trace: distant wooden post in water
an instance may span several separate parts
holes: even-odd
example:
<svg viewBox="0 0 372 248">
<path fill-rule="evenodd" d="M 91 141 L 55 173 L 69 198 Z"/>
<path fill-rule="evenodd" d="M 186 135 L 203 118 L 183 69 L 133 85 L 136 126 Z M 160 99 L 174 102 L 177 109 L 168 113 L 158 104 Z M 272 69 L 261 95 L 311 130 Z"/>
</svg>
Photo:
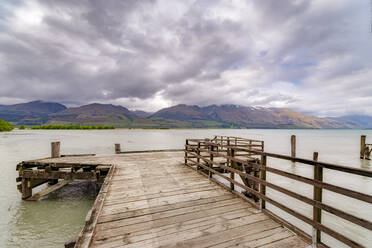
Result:
<svg viewBox="0 0 372 248">
<path fill-rule="evenodd" d="M 367 135 L 361 135 L 360 150 L 360 158 L 363 159 L 364 159 L 365 150 L 366 136 Z"/>
<path fill-rule="evenodd" d="M 291 137 L 291 157 L 296 157 L 296 137 L 297 136 L 293 135 Z"/>
<path fill-rule="evenodd" d="M 56 158 L 60 157 L 60 143 L 59 141 L 57 142 L 51 142 L 51 158 Z"/>
<path fill-rule="evenodd" d="M 119 144 L 115 144 L 115 154 L 120 154 L 121 152 L 121 145 Z"/>
</svg>

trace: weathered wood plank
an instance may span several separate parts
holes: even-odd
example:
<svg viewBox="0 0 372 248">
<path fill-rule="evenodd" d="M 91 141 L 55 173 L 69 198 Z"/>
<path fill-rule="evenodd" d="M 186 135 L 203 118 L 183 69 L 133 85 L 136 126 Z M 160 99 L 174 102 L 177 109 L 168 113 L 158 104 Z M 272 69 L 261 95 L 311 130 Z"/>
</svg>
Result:
<svg viewBox="0 0 372 248">
<path fill-rule="evenodd" d="M 32 178 L 39 179 L 55 179 L 76 180 L 83 179 L 88 180 L 95 180 L 97 179 L 96 174 L 95 172 L 76 172 L 56 171 L 51 171 L 47 172 L 43 170 L 22 170 L 20 174 L 23 178 L 27 178 L 32 179 Z"/>
<path fill-rule="evenodd" d="M 63 180 L 59 182 L 58 183 L 48 187 L 35 194 L 31 197 L 26 200 L 30 201 L 35 201 L 46 195 L 63 187 L 72 181 L 73 180 Z"/>
</svg>

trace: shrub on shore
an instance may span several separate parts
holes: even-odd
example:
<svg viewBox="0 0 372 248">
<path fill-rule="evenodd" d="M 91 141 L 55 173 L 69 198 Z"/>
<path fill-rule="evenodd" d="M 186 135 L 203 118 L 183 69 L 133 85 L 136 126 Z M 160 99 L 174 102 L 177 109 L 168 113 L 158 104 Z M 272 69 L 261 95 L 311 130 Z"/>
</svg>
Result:
<svg viewBox="0 0 372 248">
<path fill-rule="evenodd" d="M 12 125 L 11 123 L 1 120 L 0 118 L 0 132 L 3 131 L 10 131 L 14 129 L 13 123 Z"/>
<path fill-rule="evenodd" d="M 75 125 L 41 125 L 39 126 L 34 126 L 30 128 L 33 129 L 38 129 L 57 130 L 61 129 L 68 130 L 81 130 L 98 129 L 115 129 L 115 127 L 113 126 L 107 126 L 89 125 L 85 126 Z"/>
<path fill-rule="evenodd" d="M 21 130 L 22 130 L 26 129 L 25 125 L 22 125 L 17 128 Z"/>
</svg>

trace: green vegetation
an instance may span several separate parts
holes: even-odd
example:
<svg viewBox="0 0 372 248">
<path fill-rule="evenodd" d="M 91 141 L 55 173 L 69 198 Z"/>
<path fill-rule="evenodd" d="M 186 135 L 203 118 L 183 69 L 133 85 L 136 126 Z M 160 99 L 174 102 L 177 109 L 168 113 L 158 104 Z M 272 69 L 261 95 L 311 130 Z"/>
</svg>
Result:
<svg viewBox="0 0 372 248">
<path fill-rule="evenodd" d="M 24 125 L 22 125 L 17 128 L 21 130 L 27 129 L 26 128 L 26 126 Z"/>
<path fill-rule="evenodd" d="M 10 131 L 14 129 L 13 123 L 12 125 L 11 123 L 1 120 L 0 118 L 0 132 L 5 131 Z"/>
<path fill-rule="evenodd" d="M 85 126 L 75 125 L 43 125 L 39 126 L 34 126 L 30 128 L 32 129 L 57 130 L 61 129 L 68 130 L 82 130 L 99 129 L 115 129 L 115 127 L 113 126 L 107 126 L 89 125 Z"/>
</svg>

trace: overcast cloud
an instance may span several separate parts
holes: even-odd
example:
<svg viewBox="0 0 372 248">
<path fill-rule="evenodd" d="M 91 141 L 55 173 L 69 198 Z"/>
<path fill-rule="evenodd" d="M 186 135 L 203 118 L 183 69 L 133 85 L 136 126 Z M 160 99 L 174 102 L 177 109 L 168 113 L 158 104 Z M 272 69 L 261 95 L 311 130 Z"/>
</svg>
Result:
<svg viewBox="0 0 372 248">
<path fill-rule="evenodd" d="M 64 103 L 71 106 L 95 102 L 119 104 L 129 108 L 151 111 L 180 103 L 204 105 L 215 104 L 233 104 L 275 107 L 286 107 L 321 116 L 334 116 L 352 113 L 372 114 L 372 59 L 371 8 L 369 0 L 295 0 L 291 1 L 266 0 L 240 1 L 228 0 L 183 1 L 155 0 L 128 1 L 106 0 L 42 0 L 12 1 L 1 2 L 0 11 L 0 103 L 7 104 L 39 99 Z"/>
</svg>

